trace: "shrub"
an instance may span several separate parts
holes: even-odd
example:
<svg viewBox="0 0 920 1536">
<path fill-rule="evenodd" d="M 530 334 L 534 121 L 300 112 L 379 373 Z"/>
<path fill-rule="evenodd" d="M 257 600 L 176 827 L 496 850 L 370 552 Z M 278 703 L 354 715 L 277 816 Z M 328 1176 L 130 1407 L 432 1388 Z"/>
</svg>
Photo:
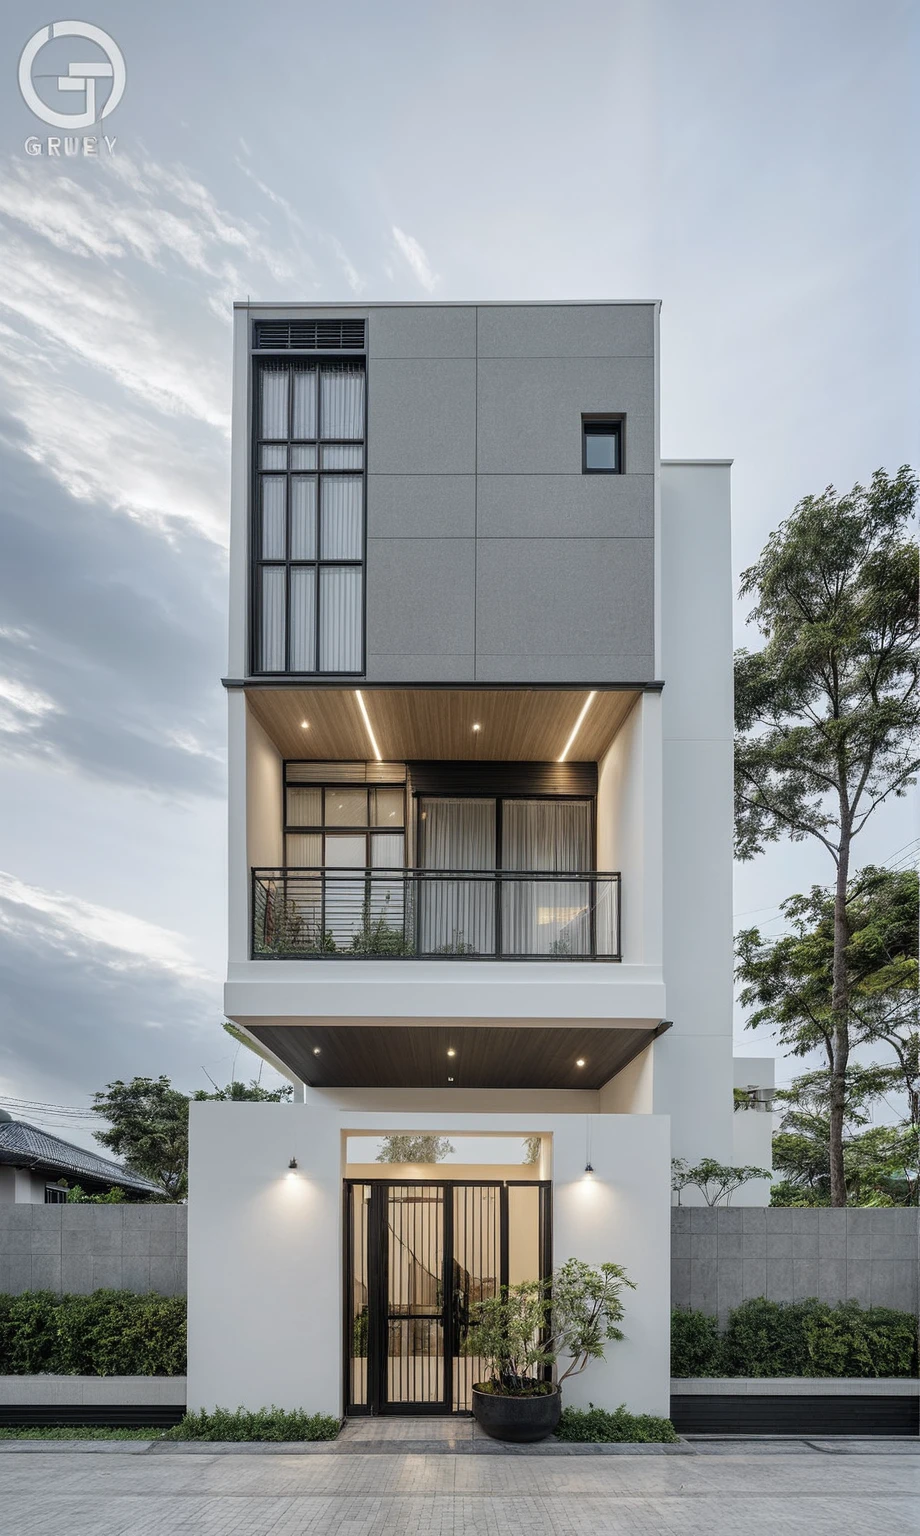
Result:
<svg viewBox="0 0 920 1536">
<path fill-rule="evenodd" d="M 670 1420 L 649 1415 L 636 1415 L 629 1413 L 622 1404 L 613 1412 L 598 1408 L 592 1404 L 586 1409 L 568 1407 L 563 1409 L 556 1433 L 557 1438 L 564 1441 L 606 1443 L 621 1442 L 644 1443 L 675 1443 L 680 1440 Z"/>
<path fill-rule="evenodd" d="M 725 1332 L 720 1338 L 715 1320 L 702 1313 L 677 1309 L 672 1315 L 672 1375 L 676 1377 L 715 1375 L 742 1377 L 909 1377 L 917 1372 L 917 1321 L 911 1314 L 884 1308 L 863 1308 L 855 1300 L 832 1305 L 813 1299 L 787 1303 L 758 1298 L 744 1302 L 730 1314 Z"/>
<path fill-rule="evenodd" d="M 60 1298 L 49 1292 L 32 1292 L 17 1296 L 0 1296 L 0 1374 L 146 1375 L 167 1376 L 183 1375 L 186 1368 L 186 1298 L 169 1298 L 151 1293 L 140 1295 L 128 1292 L 100 1290 L 88 1295 L 66 1295 Z"/>
<path fill-rule="evenodd" d="M 676 1377 L 708 1377 L 723 1375 L 721 1339 L 717 1319 L 703 1312 L 680 1308 L 672 1310 L 671 1331 L 671 1376 Z"/>
<path fill-rule="evenodd" d="M 188 1413 L 179 1424 L 164 1432 L 161 1438 L 169 1440 L 234 1441 L 323 1441 L 336 1439 L 341 1421 L 332 1415 L 320 1414 L 309 1415 L 301 1411 L 287 1411 L 273 1406 L 253 1411 L 219 1409 Z"/>
</svg>

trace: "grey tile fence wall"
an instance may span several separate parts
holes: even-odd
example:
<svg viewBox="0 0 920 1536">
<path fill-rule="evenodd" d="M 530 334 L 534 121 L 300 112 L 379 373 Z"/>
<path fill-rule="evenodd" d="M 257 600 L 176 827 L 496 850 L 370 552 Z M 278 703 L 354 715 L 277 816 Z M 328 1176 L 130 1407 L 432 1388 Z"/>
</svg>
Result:
<svg viewBox="0 0 920 1536">
<path fill-rule="evenodd" d="M 845 1298 L 917 1312 L 920 1263 L 920 1212 L 912 1209 L 792 1210 L 765 1208 L 693 1208 L 672 1210 L 672 1300 L 675 1305 L 691 1306 L 722 1318 L 744 1299 L 762 1296 L 782 1301 L 815 1296 L 832 1303 Z M 179 1296 L 186 1291 L 187 1212 L 184 1206 L 159 1205 L 91 1206 L 9 1205 L 0 1205 L 0 1294 L 44 1289 L 82 1294 L 104 1287 Z"/>
<path fill-rule="evenodd" d="M 1 1204 L 0 1209 L 0 1293 L 18 1294 L 32 1289 L 84 1294 L 103 1287 L 178 1296 L 186 1292 L 187 1240 L 187 1212 L 185 1206 L 126 1204 L 122 1206 Z"/>
<path fill-rule="evenodd" d="M 673 1305 L 689 1306 L 724 1319 L 741 1301 L 764 1296 L 781 1302 L 815 1297 L 830 1303 L 850 1299 L 863 1303 L 917 1312 L 920 1259 L 920 1211 L 908 1209 L 864 1209 L 690 1208 L 672 1210 L 671 1288 Z"/>
</svg>

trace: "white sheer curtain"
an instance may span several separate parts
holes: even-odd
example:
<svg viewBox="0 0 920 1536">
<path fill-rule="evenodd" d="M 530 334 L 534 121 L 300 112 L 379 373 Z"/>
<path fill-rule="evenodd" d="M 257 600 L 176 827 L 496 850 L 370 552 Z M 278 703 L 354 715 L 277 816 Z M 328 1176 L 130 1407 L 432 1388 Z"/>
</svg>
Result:
<svg viewBox="0 0 920 1536">
<path fill-rule="evenodd" d="M 321 518 L 321 559 L 361 560 L 363 551 L 362 477 L 354 475 L 324 476 L 322 483 Z"/>
<path fill-rule="evenodd" d="M 361 664 L 362 599 L 363 573 L 360 567 L 328 566 L 320 570 L 320 670 L 327 672 L 358 672 Z"/>
<path fill-rule="evenodd" d="M 420 949 L 428 953 L 469 953 L 490 954 L 494 952 L 495 886 L 492 880 L 425 879 L 419 883 Z M 425 798 L 421 804 L 422 821 L 421 840 L 423 867 L 428 870 L 468 871 L 492 870 L 495 860 L 495 800 Z"/>
<path fill-rule="evenodd" d="M 261 370 L 261 435 L 263 439 L 287 440 L 288 432 L 289 368 L 285 362 L 273 363 L 263 363 Z"/>
<path fill-rule="evenodd" d="M 284 671 L 285 662 L 285 568 L 280 566 L 265 566 L 261 572 L 261 632 L 260 636 L 261 666 L 264 671 Z"/>
<path fill-rule="evenodd" d="M 295 672 L 311 672 L 315 670 L 315 610 L 316 576 L 315 568 L 311 566 L 292 566 L 290 572 L 290 671 Z"/>
<path fill-rule="evenodd" d="M 590 953 L 590 926 L 591 882 L 582 881 L 503 881 L 502 944 L 504 954 L 529 955 L 586 955 Z M 502 842 L 502 870 L 540 871 L 570 873 L 591 870 L 591 806 L 586 802 L 508 800 L 503 803 Z"/>
<path fill-rule="evenodd" d="M 295 364 L 292 373 L 293 382 L 292 427 L 291 435 L 293 439 L 315 439 L 317 435 L 316 427 L 317 376 L 315 368 L 299 367 Z"/>
<path fill-rule="evenodd" d="M 314 560 L 316 556 L 316 481 L 314 477 L 293 475 L 291 479 L 291 560 Z"/>
<path fill-rule="evenodd" d="M 262 559 L 285 559 L 286 530 L 285 525 L 285 495 L 286 477 L 282 475 L 263 475 L 261 481 L 262 511 Z"/>
<path fill-rule="evenodd" d="M 321 417 L 322 437 L 328 439 L 364 439 L 364 370 L 345 367 L 328 367 L 321 371 Z"/>
</svg>

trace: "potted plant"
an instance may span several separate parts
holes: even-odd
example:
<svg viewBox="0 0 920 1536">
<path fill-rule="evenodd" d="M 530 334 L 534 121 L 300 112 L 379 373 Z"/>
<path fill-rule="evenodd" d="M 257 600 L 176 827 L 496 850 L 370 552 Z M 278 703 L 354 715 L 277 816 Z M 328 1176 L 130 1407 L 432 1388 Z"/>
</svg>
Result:
<svg viewBox="0 0 920 1536">
<path fill-rule="evenodd" d="M 499 1293 L 474 1305 L 463 1349 L 465 1354 L 483 1359 L 489 1371 L 485 1379 L 473 1385 L 472 1406 L 477 1423 L 493 1438 L 521 1443 L 542 1440 L 554 1432 L 561 1413 L 561 1386 L 566 1379 L 583 1371 L 592 1359 L 604 1359 L 604 1343 L 624 1337 L 619 1326 L 624 1311 L 621 1294 L 624 1287 L 635 1288 L 621 1266 L 609 1262 L 596 1267 L 571 1258 L 546 1282 L 529 1282 L 502 1288 Z M 559 1374 L 554 1370 L 560 1357 L 569 1357 L 569 1365 Z"/>
</svg>

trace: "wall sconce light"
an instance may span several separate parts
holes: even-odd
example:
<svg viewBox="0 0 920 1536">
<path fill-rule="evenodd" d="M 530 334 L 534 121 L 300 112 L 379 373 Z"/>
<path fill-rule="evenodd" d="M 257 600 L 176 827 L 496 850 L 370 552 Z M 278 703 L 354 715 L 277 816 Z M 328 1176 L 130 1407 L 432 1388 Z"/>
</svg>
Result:
<svg viewBox="0 0 920 1536">
<path fill-rule="evenodd" d="M 298 1168 L 298 1164 L 296 1158 L 292 1157 L 289 1162 L 288 1166 L 289 1170 L 294 1171 Z"/>
</svg>

